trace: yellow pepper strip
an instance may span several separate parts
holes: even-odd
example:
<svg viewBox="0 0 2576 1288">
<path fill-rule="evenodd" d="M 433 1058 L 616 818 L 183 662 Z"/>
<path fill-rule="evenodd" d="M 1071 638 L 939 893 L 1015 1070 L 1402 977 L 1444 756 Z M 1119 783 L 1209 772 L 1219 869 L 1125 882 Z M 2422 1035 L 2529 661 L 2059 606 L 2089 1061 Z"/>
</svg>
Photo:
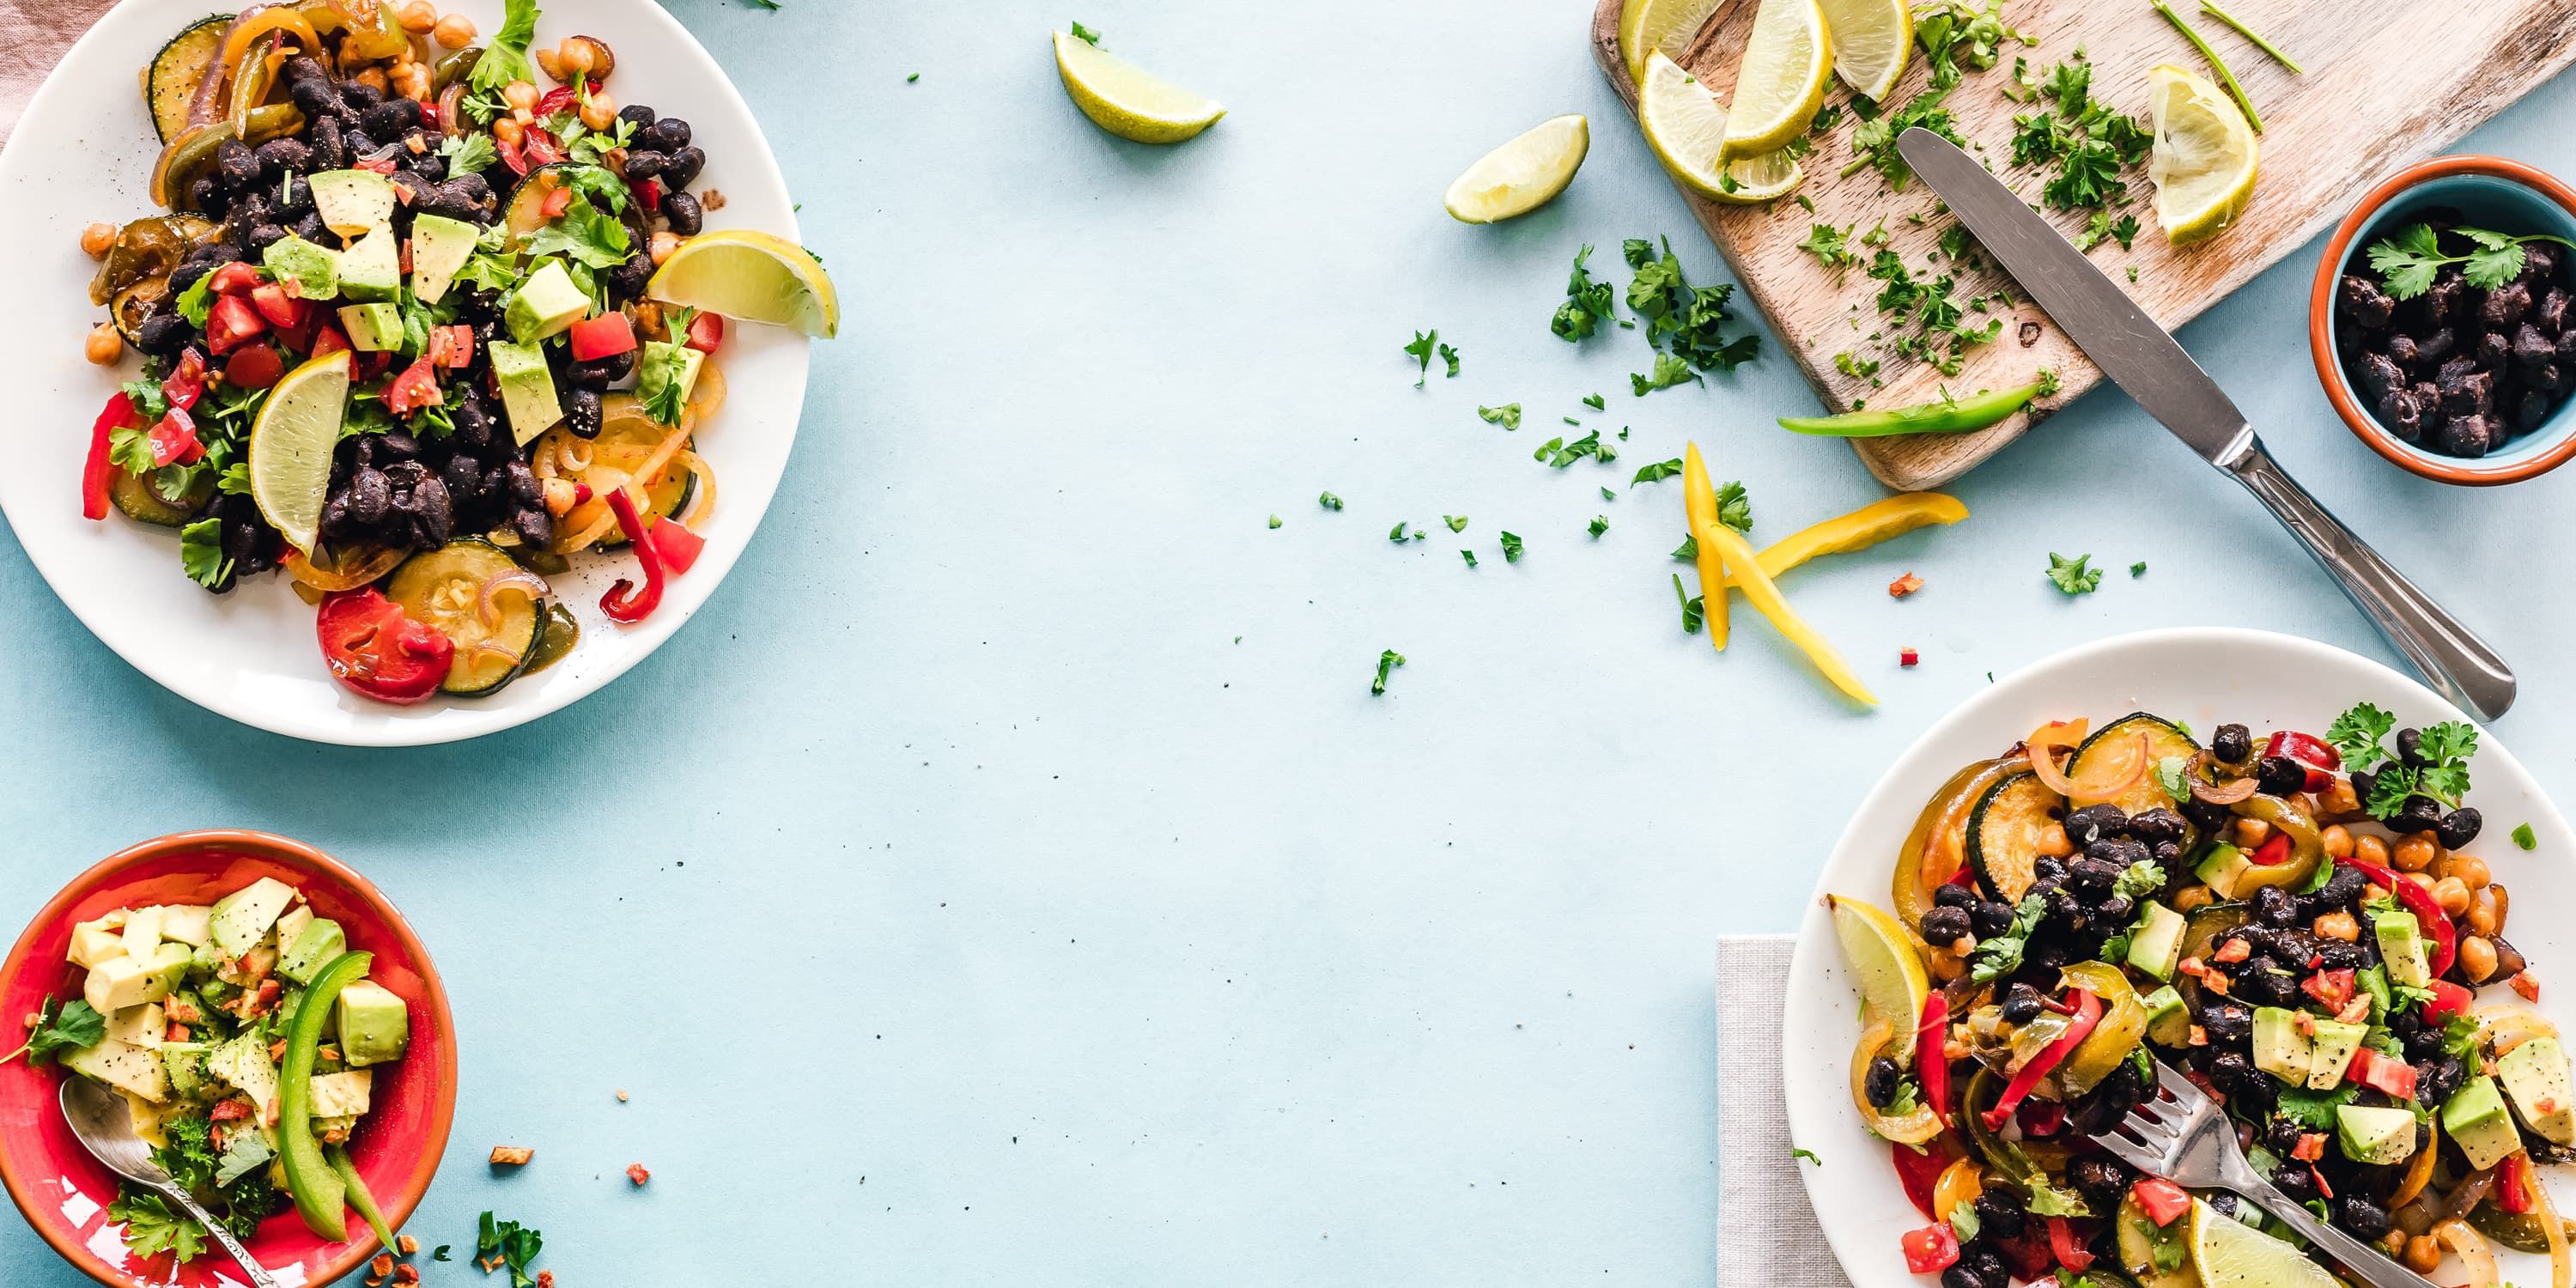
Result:
<svg viewBox="0 0 2576 1288">
<path fill-rule="evenodd" d="M 1820 555 L 1856 552 L 1929 524 L 1952 524 L 1969 516 L 1965 505 L 1945 494 L 1920 492 L 1897 495 L 1811 526 L 1771 544 L 1760 552 L 1759 561 L 1764 575 L 1774 578 Z"/>
<path fill-rule="evenodd" d="M 1728 642 L 1729 624 L 1727 594 L 1728 578 L 1717 548 L 1702 540 L 1697 545 L 1696 563 L 1703 592 L 1704 626 L 1716 651 L 1723 652 Z M 1695 535 L 1702 526 L 1719 526 L 1717 495 L 1695 443 L 1687 443 L 1684 470 L 1684 494 L 1689 531 Z"/>
<path fill-rule="evenodd" d="M 1728 567 L 1740 569 L 1745 579 L 1741 587 L 1747 598 L 1783 636 L 1799 647 L 1835 687 L 1853 699 L 1874 706 L 1878 700 L 1859 680 L 1834 646 L 1800 618 L 1786 601 L 1747 542 L 1724 524 L 1711 523 L 1697 526 L 1695 534 L 1703 550 L 1716 545 Z"/>
</svg>

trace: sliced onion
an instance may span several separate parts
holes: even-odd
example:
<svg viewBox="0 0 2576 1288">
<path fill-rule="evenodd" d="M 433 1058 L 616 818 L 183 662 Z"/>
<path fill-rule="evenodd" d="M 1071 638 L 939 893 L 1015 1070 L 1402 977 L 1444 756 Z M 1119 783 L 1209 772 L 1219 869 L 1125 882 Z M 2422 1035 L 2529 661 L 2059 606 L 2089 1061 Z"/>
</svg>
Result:
<svg viewBox="0 0 2576 1288">
<path fill-rule="evenodd" d="M 354 590 L 374 582 L 400 565 L 407 556 L 403 550 L 379 546 L 352 563 L 347 556 L 335 560 L 332 569 L 316 568 L 302 553 L 290 551 L 283 562 L 292 580 L 326 593 Z"/>
<path fill-rule="evenodd" d="M 2450 1219 L 2434 1227 L 2433 1237 L 2448 1247 L 2458 1256 L 2469 1273 L 2465 1288 L 2496 1288 L 2499 1282 L 2494 1254 L 2482 1236 L 2459 1219 Z"/>
<path fill-rule="evenodd" d="M 491 656 L 507 660 L 515 661 L 522 656 L 521 651 L 512 649 L 496 643 L 487 638 L 472 645 L 469 651 L 474 656 Z"/>
<path fill-rule="evenodd" d="M 2570 1288 L 2571 1258 L 2564 1226 L 2536 1169 L 2532 1168 L 2529 1173 L 2534 1200 L 2534 1212 L 2547 1236 L 2552 1268 L 2552 1288 Z"/>
<path fill-rule="evenodd" d="M 2480 1038 L 2498 1057 L 2529 1039 L 2541 1037 L 2557 1038 L 2561 1035 L 2554 1023 L 2527 1007 L 2514 1003 L 2493 1003 L 2480 1008 L 2476 1013 L 2480 1026 Z"/>
<path fill-rule="evenodd" d="M 2457 1185 L 2446 1198 L 2441 1214 L 2441 1223 L 2457 1223 L 2490 1194 L 2495 1182 L 2494 1169 L 2488 1168 L 2472 1172 Z"/>
<path fill-rule="evenodd" d="M 2210 804 L 2231 805 L 2250 798 L 2258 789 L 2258 781 L 2252 777 L 2243 777 L 2224 786 L 2216 786 L 2204 781 L 2204 773 L 2219 764 L 2210 751 L 2203 749 L 2192 757 L 2191 767 L 2186 776 L 2194 798 Z"/>
<path fill-rule="evenodd" d="M 499 617 L 498 597 L 501 593 L 515 589 L 526 595 L 532 603 L 550 592 L 548 583 L 532 572 L 517 570 L 484 581 L 479 594 L 477 605 L 478 615 L 487 627 L 497 624 Z"/>
<path fill-rule="evenodd" d="M 2105 765 L 2097 776 L 2082 780 L 2070 778 L 2056 766 L 2055 749 L 2080 745 L 2087 729 L 2086 720 L 2070 722 L 2052 722 L 2035 730 L 2027 741 L 2027 757 L 2035 774 L 2052 790 L 2072 801 L 2107 801 L 2121 796 L 2147 773 L 2149 765 L 2149 736 L 2142 732 L 2125 745 L 2129 753 L 2123 761 Z"/>
<path fill-rule="evenodd" d="M 442 132 L 450 137 L 463 134 L 468 128 L 462 119 L 462 102 L 466 83 L 460 79 L 443 90 L 437 100 Z"/>
</svg>

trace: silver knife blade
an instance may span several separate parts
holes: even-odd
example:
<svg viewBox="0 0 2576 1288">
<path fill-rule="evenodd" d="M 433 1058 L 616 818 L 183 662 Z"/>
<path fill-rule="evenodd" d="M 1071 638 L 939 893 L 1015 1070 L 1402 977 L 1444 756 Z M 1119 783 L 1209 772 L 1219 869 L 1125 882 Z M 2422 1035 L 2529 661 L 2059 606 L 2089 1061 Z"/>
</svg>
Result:
<svg viewBox="0 0 2576 1288">
<path fill-rule="evenodd" d="M 2157 420 L 2211 463 L 2226 464 L 2241 453 L 2251 433 L 2244 415 L 2179 344 L 2130 299 L 2128 295 L 2010 189 L 1958 146 L 1920 127 L 1907 129 L 1898 140 L 1899 153 L 1984 247 L 2096 365 Z"/>
</svg>

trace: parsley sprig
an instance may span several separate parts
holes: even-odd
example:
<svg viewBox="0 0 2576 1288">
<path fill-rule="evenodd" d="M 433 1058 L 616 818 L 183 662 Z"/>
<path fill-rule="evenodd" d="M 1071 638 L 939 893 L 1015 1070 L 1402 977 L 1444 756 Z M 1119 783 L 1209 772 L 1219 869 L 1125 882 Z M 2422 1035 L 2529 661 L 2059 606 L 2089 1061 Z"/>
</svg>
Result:
<svg viewBox="0 0 2576 1288">
<path fill-rule="evenodd" d="M 2049 556 L 2050 564 L 2046 574 L 2050 582 L 2069 597 L 2097 590 L 2103 570 L 2088 567 L 2090 554 L 2080 555 L 2070 560 L 2052 551 Z"/>
<path fill-rule="evenodd" d="M 2471 786 L 2467 760 L 2476 753 L 2479 733 L 2474 726 L 2459 721 L 2440 722 L 2421 731 L 2412 761 L 2387 749 L 2384 741 L 2396 723 L 2394 715 L 2374 704 L 2362 702 L 2344 711 L 2328 727 L 2325 740 L 2341 754 L 2348 772 L 2369 775 L 2369 789 L 2362 805 L 2373 817 L 2385 821 L 2401 813 L 2409 796 L 2424 795 L 2456 809 Z"/>
<path fill-rule="evenodd" d="M 2574 247 L 2576 243 L 2552 234 L 2510 235 L 2477 228 L 2454 228 L 2443 231 L 2469 244 L 2469 249 L 2455 254 L 2442 249 L 2442 234 L 2427 223 L 2407 225 L 2393 237 L 2377 240 L 2366 249 L 2371 269 L 2380 274 L 2390 297 L 2400 301 L 2418 297 L 2432 286 L 2441 267 L 2461 264 L 2467 284 L 2487 291 L 2501 287 L 2521 273 L 2526 259 L 2524 245 L 2536 241 L 2550 241 Z"/>
<path fill-rule="evenodd" d="M 0 1056 L 0 1065 L 24 1055 L 31 1065 L 42 1066 L 51 1062 L 63 1048 L 85 1048 L 96 1046 L 105 1036 L 105 1019 L 85 1001 L 76 999 L 58 1006 L 54 999 L 47 998 L 37 1011 L 38 1022 L 21 1048 Z"/>
<path fill-rule="evenodd" d="M 1989 938 L 1979 943 L 1972 963 L 1971 974 L 1975 982 L 1986 982 L 2010 974 L 2020 969 L 2027 939 L 2046 913 L 2044 901 L 2038 895 L 2026 895 L 2016 907 L 2014 920 L 2006 934 Z"/>
<path fill-rule="evenodd" d="M 479 1219 L 476 1259 L 486 1274 L 505 1267 L 510 1273 L 512 1288 L 533 1288 L 537 1281 L 527 1269 L 541 1251 L 542 1235 L 538 1230 L 507 1220 L 496 1221 L 494 1212 L 485 1211 Z"/>
<path fill-rule="evenodd" d="M 1591 337 L 1600 322 L 1614 319 L 1616 295 L 1610 282 L 1593 280 L 1585 264 L 1594 247 L 1586 243 L 1576 254 L 1566 291 L 1567 298 L 1551 318 L 1550 331 L 1570 343 Z"/>
</svg>

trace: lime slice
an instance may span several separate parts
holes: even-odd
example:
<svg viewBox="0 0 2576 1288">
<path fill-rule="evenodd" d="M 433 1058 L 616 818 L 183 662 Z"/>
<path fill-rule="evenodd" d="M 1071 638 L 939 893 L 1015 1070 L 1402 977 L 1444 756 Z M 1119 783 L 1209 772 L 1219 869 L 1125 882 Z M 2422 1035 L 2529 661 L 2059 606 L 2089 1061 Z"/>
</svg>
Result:
<svg viewBox="0 0 2576 1288">
<path fill-rule="evenodd" d="M 1914 41 L 1912 9 L 1907 0 L 1820 0 L 1830 37 L 1835 73 L 1854 94 L 1885 102 L 1905 70 Z"/>
<path fill-rule="evenodd" d="M 1626 0 L 1619 29 L 1620 46 L 1634 81 L 1643 84 L 1648 55 L 1658 51 L 1677 61 L 1719 7 L 1723 0 Z"/>
<path fill-rule="evenodd" d="M 1571 114 L 1552 118 L 1486 154 L 1452 182 L 1445 196 L 1446 211 L 1464 223 L 1491 223 L 1530 212 L 1554 198 L 1570 183 L 1588 152 L 1588 125 L 1584 115 Z"/>
<path fill-rule="evenodd" d="M 755 229 L 729 229 L 706 233 L 683 242 L 653 275 L 646 289 L 650 298 L 735 319 L 789 327 L 817 337 L 830 338 L 837 332 L 838 300 L 829 276 L 818 261 L 798 244 Z"/>
<path fill-rule="evenodd" d="M 1889 1022 L 1895 1036 L 1886 1053 L 1904 1064 L 1915 1048 L 1915 1029 L 1929 993 L 1928 979 L 1912 937 L 1889 913 L 1860 901 L 1829 895 L 1828 902 L 1838 940 L 1860 991 L 1865 1023 L 1875 1018 Z"/>
<path fill-rule="evenodd" d="M 2340 1288 L 2336 1278 L 2300 1253 L 2293 1245 L 2261 1232 L 2196 1200 L 2190 1214 L 2188 1262 L 2205 1288 Z"/>
<path fill-rule="evenodd" d="M 1770 201 L 1786 195 L 1803 183 L 1804 175 L 1800 164 L 1784 151 L 1740 158 L 1729 162 L 1713 198 L 1719 201 L 1736 204 L 1756 204 Z"/>
<path fill-rule="evenodd" d="M 1052 36 L 1057 66 L 1067 92 L 1082 112 L 1103 129 L 1124 139 L 1147 144 L 1172 144 L 1193 138 L 1226 114 L 1221 104 L 1157 78 L 1104 52 L 1091 43 L 1059 31 Z"/>
<path fill-rule="evenodd" d="M 1650 53 L 1639 105 L 1640 124 L 1649 146 L 1677 178 L 1699 195 L 1721 202 L 1750 204 L 1782 196 L 1804 180 L 1798 163 L 1779 152 L 1730 161 L 1722 173 L 1715 167 L 1727 130 L 1727 114 L 1707 88 L 1660 51 Z"/>
<path fill-rule="evenodd" d="M 1726 149 L 1730 156 L 1754 156 L 1783 149 L 1807 129 L 1821 107 L 1832 76 L 1833 42 L 1818 0 L 1760 0 L 1732 99 Z"/>
<path fill-rule="evenodd" d="M 2258 165 L 2258 145 L 2242 111 L 2209 80 L 2170 65 L 2154 67 L 2149 74 L 2154 135 L 2148 173 L 2155 190 L 2155 212 L 2171 243 L 2181 245 L 2204 241 L 2224 231 L 2240 217 L 2253 195 Z"/>
<path fill-rule="evenodd" d="M 303 363 L 277 381 L 255 419 L 249 434 L 247 468 L 251 496 L 261 513 L 295 549 L 309 556 L 315 548 L 337 440 L 340 436 L 350 384 L 350 352 L 344 349 Z"/>
</svg>

